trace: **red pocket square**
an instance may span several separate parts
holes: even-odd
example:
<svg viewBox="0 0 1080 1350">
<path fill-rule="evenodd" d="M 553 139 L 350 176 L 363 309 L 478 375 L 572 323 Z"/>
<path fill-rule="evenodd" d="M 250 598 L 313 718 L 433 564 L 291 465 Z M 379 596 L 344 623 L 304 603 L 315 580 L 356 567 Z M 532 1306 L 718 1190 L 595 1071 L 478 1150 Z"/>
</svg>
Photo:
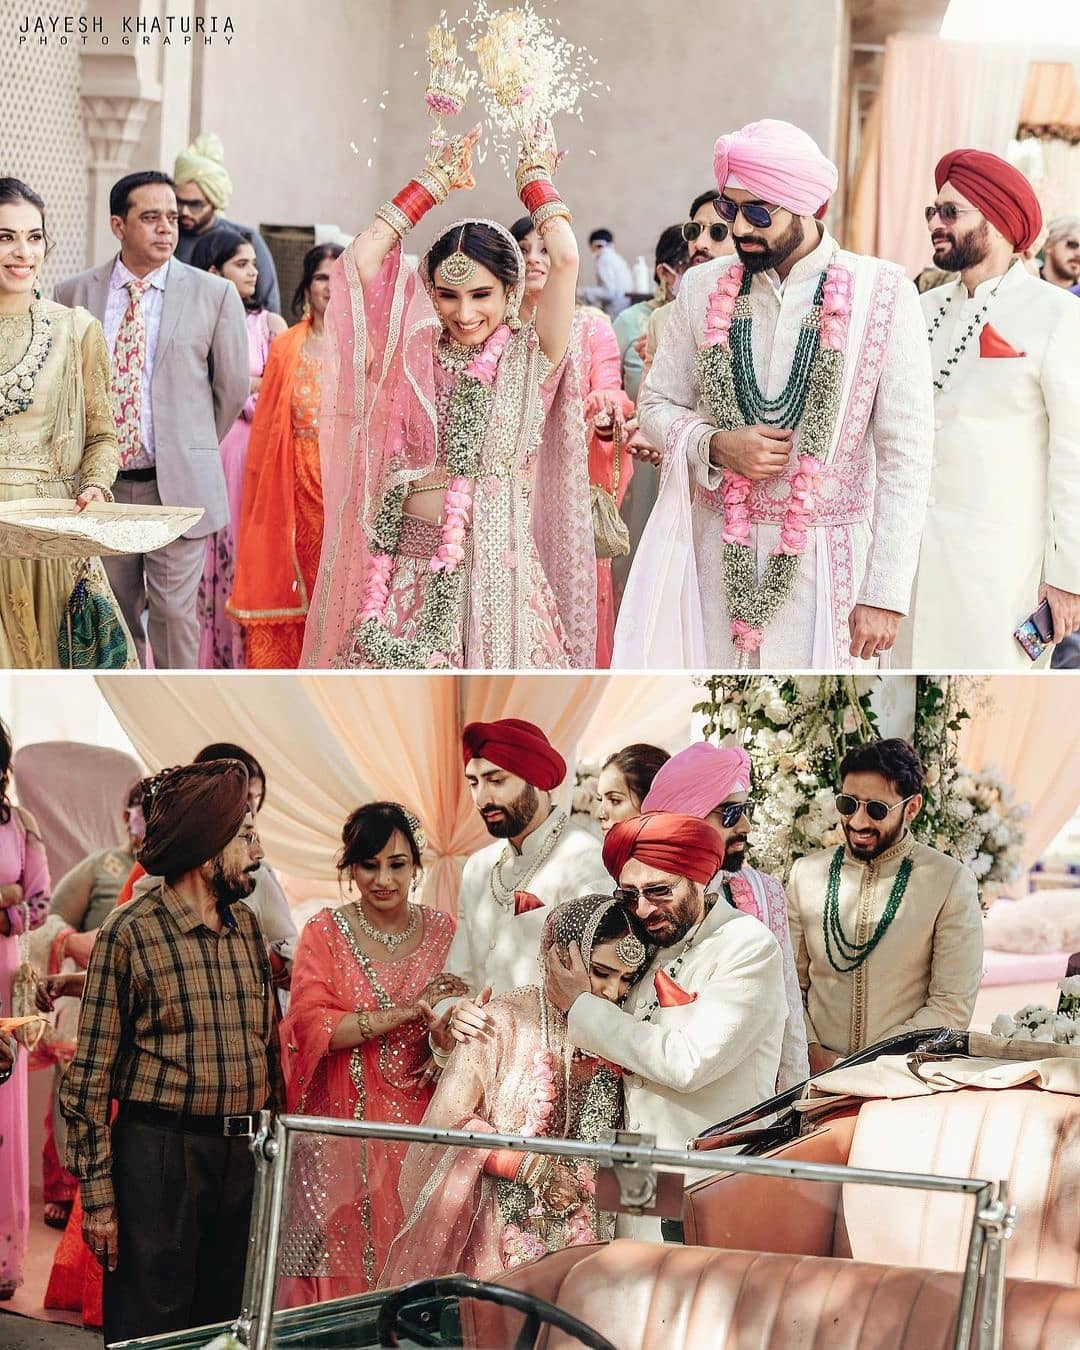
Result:
<svg viewBox="0 0 1080 1350">
<path fill-rule="evenodd" d="M 663 1008 L 669 1007 L 684 1006 L 696 1001 L 698 995 L 684 990 L 664 970 L 658 970 L 654 977 L 654 986 L 658 999 L 659 1006 Z"/>
<path fill-rule="evenodd" d="M 516 917 L 543 907 L 545 903 L 535 895 L 527 891 L 517 889 L 514 893 L 514 912 Z"/>
<path fill-rule="evenodd" d="M 1017 350 L 992 327 L 988 322 L 981 331 L 979 341 L 981 358 L 1021 358 L 1027 354 Z"/>
</svg>

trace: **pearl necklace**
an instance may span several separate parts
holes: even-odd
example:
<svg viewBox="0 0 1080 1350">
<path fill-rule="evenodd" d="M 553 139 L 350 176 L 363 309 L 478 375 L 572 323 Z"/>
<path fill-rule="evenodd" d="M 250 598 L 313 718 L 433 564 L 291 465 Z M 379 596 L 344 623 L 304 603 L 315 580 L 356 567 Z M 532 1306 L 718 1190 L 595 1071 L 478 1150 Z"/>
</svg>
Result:
<svg viewBox="0 0 1080 1350">
<path fill-rule="evenodd" d="M 36 379 L 48 356 L 52 346 L 51 325 L 43 300 L 34 300 L 30 306 L 31 334 L 26 352 L 14 366 L 0 373 L 0 421 L 26 411 L 33 404 L 33 392 Z"/>
<path fill-rule="evenodd" d="M 935 390 L 940 394 L 946 388 L 969 342 L 976 332 L 981 330 L 991 303 L 1004 279 L 1002 275 L 981 308 L 969 322 L 960 340 L 933 381 Z M 928 330 L 928 338 L 931 343 L 952 303 L 955 294 L 955 290 L 947 298 L 939 309 Z"/>
<path fill-rule="evenodd" d="M 407 927 L 399 933 L 387 933 L 377 928 L 369 922 L 363 912 L 361 904 L 357 902 L 356 907 L 357 925 L 364 935 L 385 947 L 390 955 L 416 933 L 419 911 L 418 907 L 410 903 L 408 906 L 410 917 Z"/>
<path fill-rule="evenodd" d="M 489 880 L 491 894 L 496 903 L 508 912 L 513 909 L 515 890 L 526 890 L 536 874 L 551 855 L 568 821 L 566 814 L 552 826 L 549 836 L 539 850 L 535 859 L 523 877 L 514 886 L 509 886 L 504 882 L 501 874 L 503 869 L 515 856 L 512 846 L 508 843 L 492 867 Z"/>
</svg>

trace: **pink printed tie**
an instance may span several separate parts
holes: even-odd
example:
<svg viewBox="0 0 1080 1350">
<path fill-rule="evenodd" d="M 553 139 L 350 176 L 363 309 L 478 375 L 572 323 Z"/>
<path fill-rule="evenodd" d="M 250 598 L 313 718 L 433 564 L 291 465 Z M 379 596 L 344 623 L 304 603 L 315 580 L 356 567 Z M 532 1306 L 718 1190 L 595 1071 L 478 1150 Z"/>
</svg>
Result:
<svg viewBox="0 0 1080 1350">
<path fill-rule="evenodd" d="M 133 279 L 125 283 L 130 298 L 119 329 L 114 350 L 112 384 L 113 404 L 120 455 L 120 469 L 127 469 L 134 463 L 141 451 L 142 382 L 146 358 L 146 331 L 141 306 L 141 298 L 149 284 L 147 280 Z"/>
</svg>

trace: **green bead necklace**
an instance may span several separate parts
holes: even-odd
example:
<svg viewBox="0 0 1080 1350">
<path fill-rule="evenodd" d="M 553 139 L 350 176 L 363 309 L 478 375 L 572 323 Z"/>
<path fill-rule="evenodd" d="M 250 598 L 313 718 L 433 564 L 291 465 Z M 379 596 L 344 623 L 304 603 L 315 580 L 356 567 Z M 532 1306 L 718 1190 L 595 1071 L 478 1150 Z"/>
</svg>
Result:
<svg viewBox="0 0 1080 1350">
<path fill-rule="evenodd" d="M 749 294 L 753 275 L 747 270 L 741 285 L 730 328 L 730 345 L 735 392 L 741 414 L 746 425 L 762 424 L 792 429 L 801 421 L 809 390 L 810 377 L 820 342 L 820 318 L 827 272 L 822 271 L 815 293 L 812 307 L 801 323 L 790 373 L 784 389 L 775 398 L 766 398 L 758 383 L 754 362 Z"/>
<path fill-rule="evenodd" d="M 823 919 L 823 931 L 827 957 L 831 966 L 839 973 L 850 973 L 859 968 L 868 958 L 889 929 L 905 893 L 913 868 L 910 858 L 902 859 L 886 907 L 873 932 L 864 944 L 851 942 L 844 933 L 839 912 L 839 886 L 845 851 L 841 845 L 834 854 L 829 871 Z"/>
</svg>

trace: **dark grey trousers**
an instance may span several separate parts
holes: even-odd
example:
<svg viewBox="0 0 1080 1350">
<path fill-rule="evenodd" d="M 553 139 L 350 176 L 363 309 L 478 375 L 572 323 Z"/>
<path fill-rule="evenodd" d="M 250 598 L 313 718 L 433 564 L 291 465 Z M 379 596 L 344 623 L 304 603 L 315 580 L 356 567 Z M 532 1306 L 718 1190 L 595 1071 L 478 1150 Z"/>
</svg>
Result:
<svg viewBox="0 0 1080 1350">
<path fill-rule="evenodd" d="M 248 1138 L 228 1139 L 191 1134 L 154 1124 L 124 1120 L 122 1115 L 112 1128 L 113 1176 L 119 1227 L 117 1271 L 105 1273 L 103 1285 L 103 1332 L 106 1343 L 234 1320 L 240 1313 L 248 1241 L 255 1165 Z"/>
</svg>

